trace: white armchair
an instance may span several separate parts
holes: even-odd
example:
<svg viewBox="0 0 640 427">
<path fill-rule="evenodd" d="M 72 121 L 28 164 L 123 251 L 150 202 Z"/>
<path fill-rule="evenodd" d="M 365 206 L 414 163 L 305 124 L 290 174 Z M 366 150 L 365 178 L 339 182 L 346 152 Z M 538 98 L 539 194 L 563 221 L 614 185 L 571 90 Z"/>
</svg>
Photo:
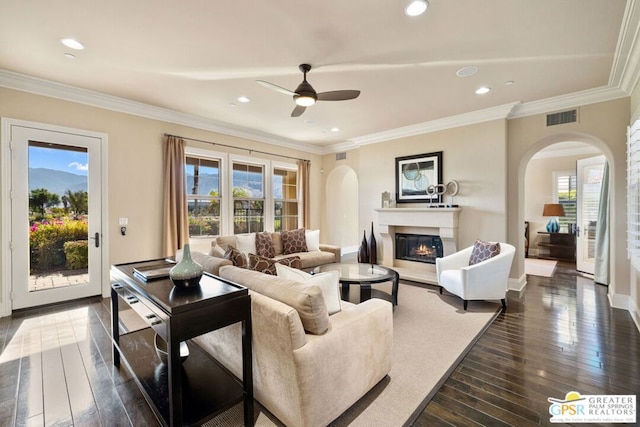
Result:
<svg viewBox="0 0 640 427">
<path fill-rule="evenodd" d="M 503 307 L 506 308 L 506 294 L 508 287 L 508 278 L 515 252 L 515 247 L 509 244 L 500 242 L 500 254 L 474 265 L 468 265 L 473 249 L 473 245 L 451 255 L 436 259 L 436 272 L 441 294 L 443 288 L 449 292 L 463 299 L 464 310 L 466 310 L 468 300 L 493 300 L 500 299 Z"/>
</svg>

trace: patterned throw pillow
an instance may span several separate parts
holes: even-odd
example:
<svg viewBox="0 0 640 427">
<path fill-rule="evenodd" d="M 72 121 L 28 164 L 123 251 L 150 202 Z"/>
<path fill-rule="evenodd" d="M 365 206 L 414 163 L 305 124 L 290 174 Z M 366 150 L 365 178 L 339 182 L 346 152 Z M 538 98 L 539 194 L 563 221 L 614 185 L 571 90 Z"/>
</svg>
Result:
<svg viewBox="0 0 640 427">
<path fill-rule="evenodd" d="M 499 242 L 488 242 L 480 240 L 476 240 L 472 252 L 469 263 L 469 265 L 473 265 L 494 257 L 500 253 L 500 246 Z"/>
<path fill-rule="evenodd" d="M 242 268 L 247 268 L 247 261 L 245 255 L 237 249 L 231 245 L 229 245 L 224 255 L 224 259 L 231 260 L 234 266 Z"/>
<path fill-rule="evenodd" d="M 256 251 L 257 255 L 268 258 L 272 258 L 275 257 L 275 250 L 272 238 L 271 233 L 267 232 L 263 232 L 261 233 L 256 233 L 255 237 L 255 241 Z"/>
<path fill-rule="evenodd" d="M 283 253 L 284 255 L 296 253 L 301 252 L 307 252 L 306 237 L 304 228 L 294 230 L 284 231 L 281 233 L 283 249 Z"/>
<path fill-rule="evenodd" d="M 253 254 L 249 254 L 249 269 L 264 273 L 264 274 L 277 275 L 276 264 L 280 264 L 294 268 L 301 268 L 301 262 L 299 257 L 291 257 L 285 258 L 278 260 L 262 257 L 258 255 Z"/>
</svg>

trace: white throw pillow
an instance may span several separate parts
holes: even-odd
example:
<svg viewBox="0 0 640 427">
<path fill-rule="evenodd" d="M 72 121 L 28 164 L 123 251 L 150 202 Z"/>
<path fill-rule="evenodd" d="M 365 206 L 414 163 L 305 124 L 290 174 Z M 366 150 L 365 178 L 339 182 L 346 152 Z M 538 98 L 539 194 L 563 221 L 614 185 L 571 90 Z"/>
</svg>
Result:
<svg viewBox="0 0 640 427">
<path fill-rule="evenodd" d="M 318 230 L 306 230 L 305 232 L 305 236 L 307 248 L 308 251 L 319 251 L 320 249 L 320 239 L 319 241 L 320 231 Z"/>
<path fill-rule="evenodd" d="M 339 272 L 335 271 L 329 271 L 312 275 L 301 270 L 296 269 L 277 263 L 276 266 L 277 276 L 285 279 L 292 280 L 307 286 L 315 285 L 321 289 L 329 315 L 339 312 L 341 308 L 339 289 Z"/>
<path fill-rule="evenodd" d="M 256 254 L 255 232 L 248 234 L 240 234 L 236 235 L 237 242 L 238 244 L 237 249 L 246 255 L 250 254 L 248 253 Z"/>
</svg>

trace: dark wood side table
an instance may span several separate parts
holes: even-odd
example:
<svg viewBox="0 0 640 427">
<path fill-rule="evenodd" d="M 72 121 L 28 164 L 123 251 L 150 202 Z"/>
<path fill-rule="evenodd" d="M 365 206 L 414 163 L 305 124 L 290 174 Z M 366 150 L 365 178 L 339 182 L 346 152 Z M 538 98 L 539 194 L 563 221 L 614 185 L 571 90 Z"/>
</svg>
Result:
<svg viewBox="0 0 640 427">
<path fill-rule="evenodd" d="M 244 415 L 245 425 L 253 425 L 253 391 L 251 333 L 251 303 L 247 288 L 205 273 L 201 280 L 199 288 L 187 291 L 175 288 L 168 277 L 145 281 L 134 273 L 134 268 L 160 267 L 166 260 L 154 260 L 112 266 L 111 271 L 113 282 L 111 288 L 113 359 L 114 365 L 119 366 L 123 360 L 161 423 L 168 426 L 199 425 L 240 401 L 244 401 Z M 237 322 L 242 322 L 243 378 L 242 383 L 210 355 L 189 339 Z M 121 302 L 135 311 L 144 322 L 140 328 L 128 333 L 119 317 L 119 307 Z M 154 341 L 155 333 L 167 342 L 167 363 L 163 365 L 155 350 Z M 180 362 L 180 344 L 187 340 L 190 354 L 184 362 Z M 125 333 L 119 333 L 122 327 Z"/>
<path fill-rule="evenodd" d="M 549 252 L 542 254 L 538 253 L 538 258 L 543 258 L 547 259 L 571 261 L 575 262 L 576 258 L 576 235 L 570 233 L 538 232 L 539 235 L 548 236 L 544 241 L 538 241 L 538 247 L 546 249 Z"/>
</svg>

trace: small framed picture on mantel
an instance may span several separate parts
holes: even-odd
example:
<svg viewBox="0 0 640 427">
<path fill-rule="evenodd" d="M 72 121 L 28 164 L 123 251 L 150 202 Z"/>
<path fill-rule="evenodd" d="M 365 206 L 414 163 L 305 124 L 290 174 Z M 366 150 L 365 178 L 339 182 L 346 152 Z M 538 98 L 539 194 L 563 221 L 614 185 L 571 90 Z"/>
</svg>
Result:
<svg viewBox="0 0 640 427">
<path fill-rule="evenodd" d="M 396 164 L 395 172 L 396 174 L 396 203 L 441 203 L 441 196 L 436 190 L 437 186 L 443 184 L 443 169 L 442 165 L 443 151 L 430 153 L 400 157 L 395 158 Z"/>
</svg>

